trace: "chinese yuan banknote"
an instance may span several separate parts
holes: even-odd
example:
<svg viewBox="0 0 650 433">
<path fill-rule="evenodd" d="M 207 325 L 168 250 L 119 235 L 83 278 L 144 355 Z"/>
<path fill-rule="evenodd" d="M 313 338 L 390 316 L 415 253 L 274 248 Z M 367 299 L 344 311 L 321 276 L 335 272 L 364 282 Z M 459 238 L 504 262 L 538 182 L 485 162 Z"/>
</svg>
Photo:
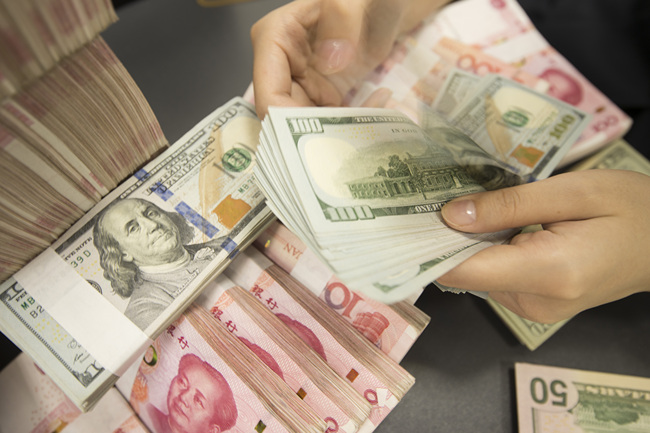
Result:
<svg viewBox="0 0 650 433">
<path fill-rule="evenodd" d="M 220 275 L 217 279 L 208 285 L 196 302 L 210 312 L 215 320 L 243 342 L 286 383 L 327 423 L 329 431 L 337 431 L 351 433 L 356 432 L 369 417 L 371 408 L 369 403 L 343 378 L 336 373 L 328 364 L 279 317 L 275 315 L 248 292 L 237 286 L 224 275 Z"/>
<path fill-rule="evenodd" d="M 215 323 L 213 317 L 200 307 L 191 307 L 161 334 L 146 354 L 133 381 L 130 403 L 147 426 L 155 433 L 206 432 L 212 431 L 319 432 L 325 431 L 325 424 L 316 417 L 292 390 L 257 357 L 251 356 L 246 345 L 221 326 Z"/>
<path fill-rule="evenodd" d="M 396 309 L 396 304 L 388 305 L 377 301 L 363 294 L 349 290 L 345 284 L 333 274 L 331 270 L 311 252 L 301 240 L 277 220 L 269 226 L 253 243 L 261 252 L 321 299 L 330 308 L 337 312 L 393 360 L 400 362 L 427 325 L 430 319 L 426 314 L 407 301 L 400 302 L 400 309 Z"/>
<path fill-rule="evenodd" d="M 346 378 L 351 384 L 373 407 L 369 418 L 373 426 L 377 426 L 392 410 L 414 383 L 414 378 L 353 328 L 348 322 L 335 312 L 323 306 L 322 301 L 294 280 L 280 268 L 274 265 L 256 249 L 249 249 L 238 256 L 224 273 L 239 286 L 247 290 L 277 316 L 283 317 L 286 323 L 326 361 L 330 367 L 342 377 Z"/>
<path fill-rule="evenodd" d="M 49 433 L 53 432 L 80 433 L 92 431 L 98 433 L 148 433 L 149 431 L 139 419 L 128 403 L 115 388 L 111 388 L 104 397 L 91 411 L 83 413 L 32 360 L 27 354 L 21 353 L 0 372 L 0 432 Z"/>
</svg>

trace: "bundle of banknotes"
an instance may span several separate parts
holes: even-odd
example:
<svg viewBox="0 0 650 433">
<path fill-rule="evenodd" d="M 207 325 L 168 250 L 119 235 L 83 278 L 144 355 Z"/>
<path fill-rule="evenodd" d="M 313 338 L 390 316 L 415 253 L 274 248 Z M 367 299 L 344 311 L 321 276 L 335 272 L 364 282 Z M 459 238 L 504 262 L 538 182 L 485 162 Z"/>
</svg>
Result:
<svg viewBox="0 0 650 433">
<path fill-rule="evenodd" d="M 86 409 L 94 405 L 162 330 L 196 298 L 203 287 L 224 269 L 235 255 L 249 244 L 274 218 L 252 178 L 253 155 L 257 146 L 260 123 L 252 106 L 239 98 L 235 98 L 210 114 L 165 151 L 112 191 L 43 252 L 0 285 L 0 330 L 25 352 L 29 354 L 79 407 Z"/>
<path fill-rule="evenodd" d="M 588 124 L 590 117 L 575 107 L 496 73 L 480 78 L 446 118 L 422 103 L 403 111 L 386 108 L 287 108 L 271 107 L 263 123 L 255 170 L 256 179 L 274 213 L 294 233 L 353 290 L 389 303 L 403 300 L 481 249 L 508 239 L 513 232 L 470 235 L 451 230 L 441 219 L 440 208 L 449 200 L 470 193 L 534 181 L 549 176 Z"/>
<path fill-rule="evenodd" d="M 117 19 L 112 3 L 102 0 L 24 0 L 20 1 L 2 0 L 0 4 L 0 35 L 0 100 L 17 93 L 29 83 L 46 73 L 64 59 L 91 41 Z"/>
<path fill-rule="evenodd" d="M 260 357 L 255 355 L 259 347 L 236 337 L 223 326 L 206 310 L 193 305 L 158 338 L 157 345 L 152 347 L 151 356 L 142 363 L 135 378 L 131 392 L 131 405 L 144 421 L 154 432 L 177 431 L 208 431 L 325 432 L 325 423 Z"/>
<path fill-rule="evenodd" d="M 371 432 L 385 419 L 413 385 L 415 379 L 398 364 L 429 321 L 429 317 L 412 305 L 404 308 L 417 317 L 417 325 L 400 310 L 383 304 L 372 305 L 339 282 L 333 282 L 326 289 L 329 304 L 256 248 L 249 248 L 239 254 L 222 274 L 208 284 L 190 308 L 158 337 L 148 349 L 142 361 L 133 365 L 116 384 L 151 431 L 164 433 L 171 425 L 207 431 L 215 424 L 222 430 L 237 428 L 242 431 L 318 431 Z M 191 395 L 202 394 L 201 409 L 207 416 L 199 416 L 183 396 L 186 391 Z M 283 229 L 275 223 L 265 237 L 273 244 L 286 244 L 286 239 L 273 234 Z M 318 279 L 318 268 L 312 272 L 304 269 L 302 278 Z M 226 406 L 220 419 L 212 406 L 216 404 Z"/>
<path fill-rule="evenodd" d="M 168 144 L 148 103 L 129 74 L 98 33 L 116 19 L 110 2 L 89 0 L 83 2 L 68 0 L 30 1 L 1 1 L 0 35 L 0 182 L 4 186 L 0 192 L 0 282 L 5 280 L 46 248 L 105 195 Z"/>
<path fill-rule="evenodd" d="M 515 368 L 516 392 L 519 433 L 533 433 L 642 432 L 650 431 L 650 379 L 625 375 L 522 363 L 516 363 Z"/>
<path fill-rule="evenodd" d="M 111 388 L 91 412 L 83 413 L 32 360 L 27 354 L 23 353 L 17 357 L 0 372 L 0 432 L 11 432 L 49 433 L 53 432 L 80 433 L 149 433 L 149 431 L 133 410 L 129 403 L 116 388 Z"/>
</svg>

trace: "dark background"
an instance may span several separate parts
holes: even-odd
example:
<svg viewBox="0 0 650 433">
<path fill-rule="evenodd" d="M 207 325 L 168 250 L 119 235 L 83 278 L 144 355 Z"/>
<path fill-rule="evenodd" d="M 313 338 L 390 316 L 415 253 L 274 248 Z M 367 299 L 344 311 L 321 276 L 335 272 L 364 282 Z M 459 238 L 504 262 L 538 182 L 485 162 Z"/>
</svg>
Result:
<svg viewBox="0 0 650 433">
<path fill-rule="evenodd" d="M 416 384 L 377 431 L 496 432 L 517 431 L 513 373 L 514 362 L 527 362 L 650 377 L 650 293 L 643 293 L 579 314 L 533 353 L 523 347 L 483 300 L 470 295 L 454 295 L 431 289 L 425 291 L 417 305 L 432 317 L 431 323 L 401 364 L 418 379 Z M 255 0 L 217 8 L 200 8 L 193 0 L 114 0 L 119 18 L 103 35 L 147 97 L 168 139 L 171 144 L 212 110 L 234 96 L 243 94 L 252 78 L 252 51 L 248 32 L 251 25 L 267 12 L 282 4 L 285 0 Z M 541 33 L 595 85 L 634 119 L 633 127 L 625 138 L 648 158 L 650 137 L 650 3 L 646 0 L 519 0 Z M 19 351 L 0 333 L 0 366 L 6 365 Z"/>
<path fill-rule="evenodd" d="M 633 127 L 625 138 L 647 157 L 649 156 L 650 138 L 650 3 L 646 0 L 518 0 L 535 25 L 545 38 L 596 86 L 634 120 Z"/>
<path fill-rule="evenodd" d="M 543 36 L 596 86 L 634 120 L 633 127 L 625 138 L 649 158 L 650 138 L 650 1 L 644 0 L 518 0 Z M 257 0 L 243 6 L 266 11 L 287 1 Z M 123 8 L 142 0 L 112 0 L 119 15 Z M 205 10 L 208 17 L 216 14 L 218 9 L 225 11 L 243 5 L 234 5 Z M 251 69 L 238 72 L 238 76 L 250 81 L 252 74 Z M 182 134 L 182 130 L 169 137 L 171 143 Z M 193 0 L 181 0 L 191 4 Z"/>
</svg>

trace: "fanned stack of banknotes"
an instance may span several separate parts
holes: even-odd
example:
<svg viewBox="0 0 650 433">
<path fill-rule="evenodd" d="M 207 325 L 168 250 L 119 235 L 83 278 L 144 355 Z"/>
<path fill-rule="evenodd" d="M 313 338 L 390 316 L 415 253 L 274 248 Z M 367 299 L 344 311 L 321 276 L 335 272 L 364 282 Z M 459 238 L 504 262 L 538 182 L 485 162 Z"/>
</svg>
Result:
<svg viewBox="0 0 650 433">
<path fill-rule="evenodd" d="M 469 235 L 449 229 L 440 218 L 440 208 L 449 200 L 470 193 L 542 179 L 549 175 L 587 125 L 589 117 L 570 105 L 540 93 L 499 75 L 487 75 L 446 120 L 425 105 L 418 105 L 410 117 L 397 110 L 364 108 L 271 108 L 263 123 L 255 176 L 273 211 L 284 224 L 301 238 L 350 288 L 386 302 L 403 300 L 481 249 L 508 240 L 512 232 Z"/>
<path fill-rule="evenodd" d="M 155 117 L 142 93 L 123 66 L 98 34 L 117 19 L 110 2 L 99 0 L 68 0 L 24 1 L 2 0 L 0 4 L 0 156 L 0 219 L 0 281 L 4 281 L 47 247 L 106 194 L 163 148 L 168 145 Z"/>
<path fill-rule="evenodd" d="M 346 96 L 348 105 L 361 106 L 378 88 L 389 88 L 393 93 L 386 106 L 400 112 L 366 110 L 303 110 L 273 109 L 264 123 L 256 175 L 274 213 L 352 288 L 388 302 L 408 296 L 478 250 L 508 238 L 512 233 L 472 236 L 452 232 L 441 222 L 438 211 L 443 203 L 465 193 L 540 179 L 619 139 L 631 126 L 631 119 L 597 89 L 540 35 L 516 1 L 466 0 L 452 3 L 399 42 L 385 61 Z M 489 302 L 518 337 L 532 351 L 564 324 L 544 325 L 523 320 L 497 304 Z M 634 167 L 643 167 L 645 159 L 626 147 L 624 151 Z M 595 160 L 582 164 L 581 169 L 596 164 Z M 617 168 L 609 158 L 606 167 Z M 367 146 L 368 141 L 382 145 Z"/>
</svg>

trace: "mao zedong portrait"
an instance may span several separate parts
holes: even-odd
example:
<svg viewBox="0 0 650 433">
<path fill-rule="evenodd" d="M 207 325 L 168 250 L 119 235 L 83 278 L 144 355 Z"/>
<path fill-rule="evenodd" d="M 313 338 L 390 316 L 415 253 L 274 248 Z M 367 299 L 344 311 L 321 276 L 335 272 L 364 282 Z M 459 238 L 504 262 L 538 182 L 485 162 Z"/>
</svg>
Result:
<svg viewBox="0 0 650 433">
<path fill-rule="evenodd" d="M 213 259 L 220 250 L 223 238 L 215 239 L 203 244 L 187 245 L 192 239 L 193 230 L 182 216 L 174 212 L 166 212 L 153 203 L 143 199 L 124 199 L 115 202 L 105 209 L 98 217 L 94 226 L 93 238 L 100 257 L 100 264 L 104 271 L 104 275 L 111 283 L 113 290 L 122 297 L 130 299 L 123 314 L 143 330 L 169 306 Z"/>
<path fill-rule="evenodd" d="M 233 393 L 228 383 L 221 373 L 208 363 L 193 354 L 187 354 L 182 357 L 179 363 L 178 372 L 171 382 L 167 396 L 167 403 L 168 415 L 164 414 L 152 405 L 147 408 L 156 431 L 163 433 L 221 433 L 231 429 L 236 423 L 238 414 Z"/>
</svg>

